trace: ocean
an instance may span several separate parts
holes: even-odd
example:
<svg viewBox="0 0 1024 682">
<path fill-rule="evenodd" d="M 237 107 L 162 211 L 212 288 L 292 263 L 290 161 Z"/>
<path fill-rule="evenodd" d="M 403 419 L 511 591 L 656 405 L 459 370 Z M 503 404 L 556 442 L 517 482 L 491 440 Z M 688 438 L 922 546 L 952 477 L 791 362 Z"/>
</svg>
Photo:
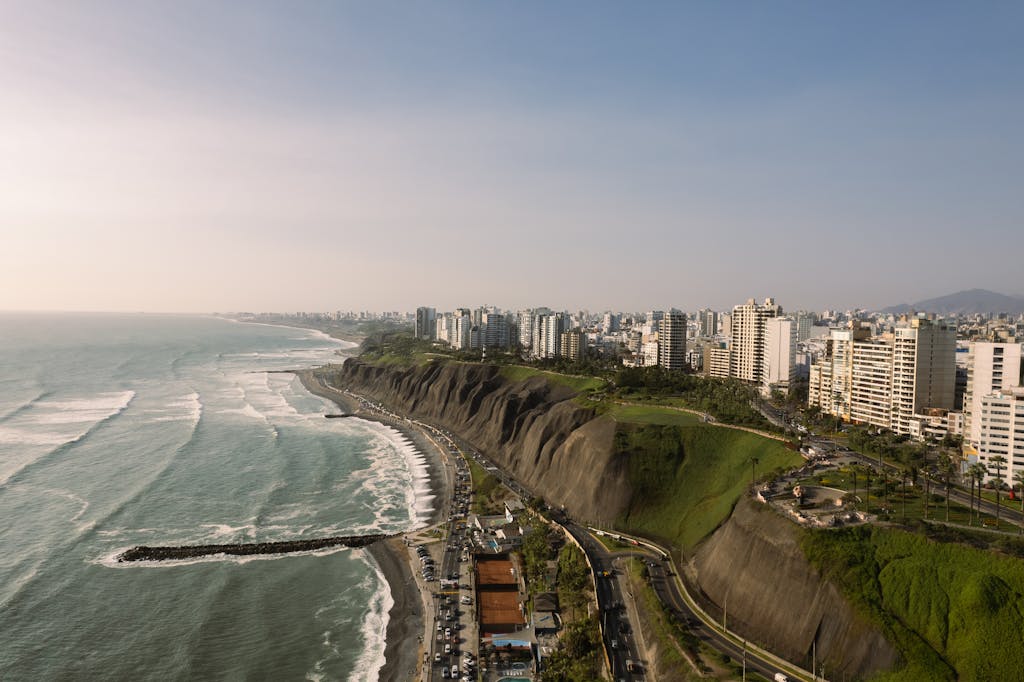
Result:
<svg viewBox="0 0 1024 682">
<path fill-rule="evenodd" d="M 286 540 L 331 535 L 405 531 L 423 524 L 431 512 L 423 458 L 396 430 L 367 420 L 323 418 L 338 408 L 306 391 L 294 374 L 273 372 L 340 361 L 336 351 L 345 344 L 313 331 L 203 317 L 143 315 L 5 313 L 0 322 L 0 680 L 374 680 L 382 663 L 390 590 L 373 561 L 362 549 L 336 548 L 315 553 L 266 557 L 210 557 L 189 561 L 118 564 L 113 557 L 130 546 Z"/>
</svg>

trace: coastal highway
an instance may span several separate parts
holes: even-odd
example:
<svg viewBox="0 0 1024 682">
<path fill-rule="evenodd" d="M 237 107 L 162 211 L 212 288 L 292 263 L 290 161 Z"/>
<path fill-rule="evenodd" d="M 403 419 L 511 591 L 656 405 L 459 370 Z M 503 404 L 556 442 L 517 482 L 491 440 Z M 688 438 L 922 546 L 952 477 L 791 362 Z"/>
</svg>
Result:
<svg viewBox="0 0 1024 682">
<path fill-rule="evenodd" d="M 642 659 L 630 634 L 622 635 L 622 625 L 625 619 L 621 606 L 623 602 L 621 586 L 615 575 L 614 559 L 622 557 L 639 556 L 647 563 L 651 585 L 662 604 L 699 639 L 711 648 L 727 655 L 737 662 L 746 661 L 746 669 L 770 680 L 782 669 L 778 664 L 735 642 L 703 622 L 700 615 L 691 608 L 681 593 L 670 562 L 662 559 L 660 553 L 644 551 L 642 547 L 620 552 L 611 552 L 584 527 L 565 519 L 563 525 L 583 547 L 594 566 L 598 576 L 604 571 L 612 573 L 611 577 L 597 577 L 599 604 L 603 619 L 607 613 L 605 644 L 613 670 L 613 679 L 643 679 L 642 675 L 631 676 L 626 672 L 625 661 L 629 659 L 636 661 Z M 617 640 L 619 646 L 612 648 L 612 640 Z M 787 672 L 791 679 L 796 679 L 791 672 Z"/>
<path fill-rule="evenodd" d="M 619 581 L 614 578 L 614 559 L 618 556 L 610 552 L 584 527 L 574 522 L 562 512 L 555 512 L 553 516 L 582 546 L 594 568 L 598 605 L 601 612 L 603 639 L 607 659 L 612 665 L 613 680 L 646 679 L 641 671 L 631 676 L 626 669 L 626 660 L 642 661 L 633 638 L 622 634 L 622 625 L 625 619 L 622 607 L 624 601 Z M 739 662 L 745 661 L 748 670 L 759 674 L 770 680 L 779 672 L 785 672 L 791 680 L 810 679 L 810 675 L 793 674 L 800 668 L 791 664 L 783 666 L 770 654 L 762 654 L 751 648 L 745 647 L 741 639 L 734 635 L 730 638 L 704 621 L 703 616 L 689 606 L 689 601 L 683 597 L 681 584 L 675 576 L 672 563 L 661 559 L 661 551 L 651 550 L 648 560 L 652 586 L 661 602 L 692 632 L 707 645 Z M 532 493 L 469 444 L 450 434 L 446 434 L 505 485 L 525 499 L 532 497 Z M 645 554 L 639 546 L 635 554 Z M 606 571 L 613 575 L 607 578 L 602 573 Z"/>
<path fill-rule="evenodd" d="M 664 550 L 659 548 L 658 555 L 652 554 L 648 561 L 652 585 L 658 597 L 667 608 L 699 638 L 712 648 L 725 654 L 737 661 L 746 661 L 747 669 L 760 674 L 770 680 L 783 669 L 792 680 L 811 678 L 805 672 L 790 664 L 786 665 L 770 654 L 747 649 L 735 635 L 726 636 L 716 626 L 704 621 L 705 615 L 691 608 L 689 599 L 684 598 L 681 584 L 670 561 L 662 561 L 659 556 Z M 602 614 L 603 645 L 615 680 L 646 679 L 641 671 L 631 677 L 626 668 L 626 660 L 642 661 L 632 636 L 623 636 L 623 595 L 618 580 L 602 575 L 605 571 L 614 575 L 614 556 L 582 526 L 575 523 L 562 513 L 556 512 L 555 518 L 582 546 L 595 570 L 598 604 Z M 465 464 L 458 455 L 470 456 L 507 487 L 524 499 L 532 499 L 532 492 L 493 463 L 471 444 L 445 429 L 423 422 L 414 422 L 446 442 L 451 459 L 463 473 Z M 442 576 L 448 575 L 455 551 L 449 533 L 442 561 Z M 437 667 L 432 665 L 430 678 L 435 680 Z M 396 419 L 403 418 L 371 404 Z M 449 518 L 449 530 L 453 531 L 453 519 Z M 439 602 L 437 613 L 442 613 Z M 452 633 L 457 642 L 458 633 Z M 442 660 L 451 661 L 445 655 Z"/>
</svg>

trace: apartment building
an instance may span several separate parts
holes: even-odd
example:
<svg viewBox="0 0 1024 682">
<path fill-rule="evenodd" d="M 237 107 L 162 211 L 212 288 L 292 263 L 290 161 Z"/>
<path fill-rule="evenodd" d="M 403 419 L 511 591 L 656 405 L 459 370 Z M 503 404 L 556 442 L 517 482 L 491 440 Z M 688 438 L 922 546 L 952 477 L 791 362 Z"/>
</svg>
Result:
<svg viewBox="0 0 1024 682">
<path fill-rule="evenodd" d="M 556 358 L 561 356 L 561 336 L 565 329 L 565 313 L 552 313 L 536 316 L 534 320 L 532 351 L 533 356 L 537 358 Z"/>
<path fill-rule="evenodd" d="M 728 347 L 716 346 L 706 346 L 704 354 L 704 371 L 707 376 L 715 378 L 729 378 L 731 352 Z"/>
<path fill-rule="evenodd" d="M 583 361 L 585 357 L 587 344 L 587 336 L 578 328 L 573 330 L 567 331 L 561 334 L 560 344 L 561 356 L 570 361 L 578 363 Z"/>
<path fill-rule="evenodd" d="M 730 376 L 752 383 L 763 384 L 766 376 L 765 367 L 765 341 L 767 320 L 781 315 L 781 307 L 775 304 L 774 299 L 768 297 L 763 304 L 756 303 L 754 299 L 749 299 L 745 304 L 734 307 L 731 316 Z"/>
<path fill-rule="evenodd" d="M 1013 477 L 1016 472 L 1024 470 L 1024 388 L 1015 387 L 1003 389 L 980 398 L 978 412 L 974 415 L 978 426 L 977 456 L 979 461 L 988 467 L 991 474 L 997 473 L 992 462 L 992 457 L 1001 456 L 1006 460 L 1005 467 L 999 472 L 1002 482 L 1011 487 L 1015 482 Z"/>
<path fill-rule="evenodd" d="M 685 369 L 686 350 L 687 316 L 683 313 L 674 309 L 662 317 L 658 334 L 658 365 L 670 370 L 681 370 Z"/>
<path fill-rule="evenodd" d="M 417 339 L 426 340 L 432 340 L 437 338 L 436 333 L 436 309 L 431 307 L 418 307 L 416 311 L 415 322 L 415 335 Z"/>
<path fill-rule="evenodd" d="M 896 327 L 894 335 L 892 387 L 892 430 L 898 433 L 913 433 L 916 429 L 914 425 L 915 416 L 923 412 L 924 408 L 954 409 L 956 332 L 953 326 L 923 318 L 914 318 L 909 325 Z"/>
<path fill-rule="evenodd" d="M 1002 390 L 1024 385 L 1024 364 L 1022 360 L 1024 349 L 1020 343 L 1002 343 L 979 341 L 970 343 L 967 361 L 967 385 L 965 389 L 963 406 L 964 418 L 964 443 L 969 455 L 979 447 L 981 432 L 981 403 L 984 398 Z"/>
<path fill-rule="evenodd" d="M 849 422 L 872 425 L 921 438 L 935 430 L 937 410 L 943 411 L 945 423 L 960 429 L 958 417 L 949 418 L 948 413 L 954 409 L 955 377 L 955 330 L 947 325 L 919 318 L 895 329 L 895 334 L 872 338 L 869 329 L 854 319 L 846 329 L 832 329 L 826 354 L 810 368 L 808 404 Z"/>
<path fill-rule="evenodd" d="M 797 326 L 795 320 L 780 317 L 766 319 L 762 388 L 766 394 L 773 390 L 788 391 L 795 381 L 796 371 Z"/>
</svg>

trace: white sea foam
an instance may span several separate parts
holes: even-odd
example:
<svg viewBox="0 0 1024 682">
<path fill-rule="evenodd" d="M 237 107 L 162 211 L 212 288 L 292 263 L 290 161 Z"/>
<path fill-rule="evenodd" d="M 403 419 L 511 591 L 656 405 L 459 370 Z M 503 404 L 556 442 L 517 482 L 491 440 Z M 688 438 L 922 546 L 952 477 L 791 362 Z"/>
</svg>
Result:
<svg viewBox="0 0 1024 682">
<path fill-rule="evenodd" d="M 86 398 L 35 401 L 31 406 L 13 416 L 0 427 L 0 445 L 15 445 L 20 446 L 8 456 L 0 458 L 0 485 L 4 485 L 14 476 L 59 447 L 80 441 L 102 423 L 122 413 L 130 404 L 136 395 L 134 391 L 100 393 Z"/>
<path fill-rule="evenodd" d="M 430 474 L 426 458 L 406 436 L 393 427 L 376 422 L 364 421 L 378 436 L 386 439 L 393 449 L 388 455 L 393 458 L 395 449 L 401 456 L 410 482 L 406 490 L 406 505 L 409 511 L 409 517 L 417 529 L 427 525 L 434 510 L 434 496 L 430 491 Z M 378 466 L 381 462 L 381 452 L 379 446 L 375 451 Z M 363 483 L 370 488 L 377 485 L 377 481 L 370 480 Z M 391 485 L 382 475 L 379 482 Z"/>
<path fill-rule="evenodd" d="M 378 564 L 367 553 L 361 553 L 361 557 L 373 570 L 378 586 L 370 600 L 369 607 L 362 623 L 363 649 L 348 679 L 354 681 L 379 679 L 380 672 L 385 662 L 386 634 L 389 621 L 389 613 L 394 603 L 390 587 Z"/>
<path fill-rule="evenodd" d="M 160 422 L 188 421 L 195 425 L 201 420 L 203 405 L 197 391 L 167 403 L 166 409 L 158 410 L 149 410 L 148 413 L 166 415 L 153 418 L 151 421 Z M 182 412 L 183 408 L 188 412 Z"/>
</svg>

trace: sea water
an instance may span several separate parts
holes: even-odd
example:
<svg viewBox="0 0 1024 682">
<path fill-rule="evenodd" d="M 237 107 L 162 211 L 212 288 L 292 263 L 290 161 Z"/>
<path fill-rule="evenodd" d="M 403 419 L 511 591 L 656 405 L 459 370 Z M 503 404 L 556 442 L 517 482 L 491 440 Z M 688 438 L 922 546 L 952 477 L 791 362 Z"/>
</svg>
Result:
<svg viewBox="0 0 1024 682">
<path fill-rule="evenodd" d="M 0 314 L 0 680 L 250 680 L 374 680 L 381 665 L 391 592 L 364 550 L 340 548 L 298 555 L 210 557 L 189 561 L 118 564 L 113 557 L 130 546 L 272 541 L 333 535 L 404 531 L 421 524 L 429 510 L 421 458 L 397 432 L 371 421 L 323 418 L 338 408 L 307 392 L 293 374 L 274 372 L 340 361 L 337 352 L 344 344 L 312 331 L 202 317 L 136 315 Z"/>
</svg>

